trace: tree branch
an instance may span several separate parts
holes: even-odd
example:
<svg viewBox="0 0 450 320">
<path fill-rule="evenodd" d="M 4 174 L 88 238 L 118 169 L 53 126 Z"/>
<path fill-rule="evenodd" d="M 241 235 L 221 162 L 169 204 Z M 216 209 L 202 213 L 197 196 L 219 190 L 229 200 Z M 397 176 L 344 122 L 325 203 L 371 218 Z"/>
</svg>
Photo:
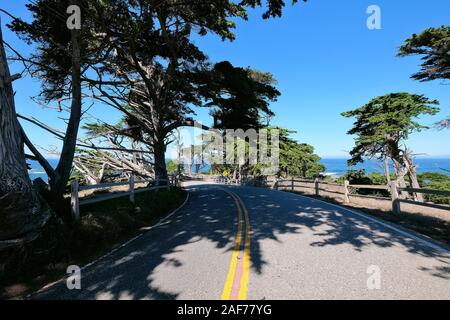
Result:
<svg viewBox="0 0 450 320">
<path fill-rule="evenodd" d="M 49 163 L 31 142 L 28 138 L 26 134 L 21 125 L 20 126 L 21 133 L 25 144 L 34 155 L 36 159 L 43 168 L 50 179 L 54 178 L 55 171 L 54 169 Z"/>
</svg>

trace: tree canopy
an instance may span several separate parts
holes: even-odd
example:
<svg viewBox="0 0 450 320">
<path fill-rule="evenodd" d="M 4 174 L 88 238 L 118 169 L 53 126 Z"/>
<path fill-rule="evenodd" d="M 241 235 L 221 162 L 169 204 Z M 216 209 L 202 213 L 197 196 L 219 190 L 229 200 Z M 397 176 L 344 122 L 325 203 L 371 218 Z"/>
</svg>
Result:
<svg viewBox="0 0 450 320">
<path fill-rule="evenodd" d="M 279 144 L 280 159 L 279 164 L 279 175 L 286 175 L 311 179 L 316 177 L 325 171 L 325 166 L 320 163 L 321 158 L 316 154 L 314 152 L 314 147 L 305 143 L 300 143 L 289 136 L 297 132 L 282 128 L 276 128 L 280 131 Z"/>
<path fill-rule="evenodd" d="M 447 118 L 436 123 L 436 126 L 440 129 L 450 128 L 450 117 Z"/>
<path fill-rule="evenodd" d="M 205 106 L 214 108 L 210 113 L 214 117 L 215 121 L 214 127 L 220 129 L 235 129 L 239 128 L 245 130 L 250 128 L 257 129 L 262 126 L 261 120 L 263 115 L 268 116 L 273 116 L 273 112 L 270 109 L 269 105 L 276 100 L 280 93 L 273 85 L 276 81 L 271 74 L 247 68 L 234 67 L 230 62 L 226 61 L 215 64 L 212 70 L 208 74 L 208 80 L 203 89 L 205 90 L 204 96 L 207 101 Z"/>
<path fill-rule="evenodd" d="M 399 57 L 414 55 L 418 55 L 422 56 L 422 62 L 420 71 L 412 75 L 412 79 L 423 81 L 429 81 L 437 79 L 450 79 L 450 26 L 443 26 L 439 28 L 428 28 L 420 34 L 413 34 L 411 38 L 405 40 L 405 44 L 400 47 L 398 53 Z"/>
<path fill-rule="evenodd" d="M 252 7 L 266 7 L 264 18 L 280 16 L 285 3 L 281 0 L 260 1 L 250 0 L 235 2 L 219 0 L 186 2 L 178 0 L 156 2 L 148 0 L 111 0 L 101 1 L 79 0 L 39 0 L 27 5 L 34 19 L 29 23 L 16 18 L 9 27 L 25 40 L 36 45 L 37 53 L 23 60 L 30 64 L 29 71 L 43 80 L 42 96 L 47 100 L 63 100 L 72 95 L 73 81 L 73 33 L 66 26 L 66 18 L 63 13 L 69 4 L 78 4 L 82 10 L 82 26 L 77 36 L 79 44 L 79 66 L 84 95 L 121 111 L 127 116 L 127 122 L 138 125 L 145 134 L 146 142 L 152 147 L 155 154 L 156 175 L 164 179 L 166 174 L 164 155 L 170 131 L 180 126 L 193 125 L 193 105 L 203 106 L 206 98 L 217 101 L 211 103 L 217 108 L 215 116 L 224 118 L 223 123 L 235 122 L 238 114 L 242 123 L 254 121 L 247 126 L 256 125 L 255 114 L 261 111 L 270 113 L 266 100 L 274 100 L 279 93 L 269 85 L 254 81 L 247 75 L 254 74 L 227 64 L 222 64 L 221 75 L 216 94 L 210 89 L 206 97 L 202 95 L 204 87 L 204 75 L 212 70 L 206 54 L 192 40 L 192 34 L 205 35 L 209 33 L 215 34 L 226 40 L 234 40 L 235 19 L 247 19 L 247 8 Z M 235 100 L 247 98 L 246 103 L 238 104 L 231 98 L 225 106 L 220 92 L 233 89 L 230 80 L 234 77 L 244 79 L 243 75 L 247 76 L 246 85 L 234 95 Z M 81 113 L 81 102 L 78 109 L 72 109 L 74 121 L 71 127 L 72 137 L 72 156 Z M 219 72 L 219 67 L 211 71 L 216 77 Z"/>
<path fill-rule="evenodd" d="M 352 158 L 349 162 L 353 165 L 364 160 L 364 157 L 373 157 L 377 155 L 385 155 L 396 158 L 400 155 L 400 143 L 405 141 L 412 132 L 418 131 L 429 128 L 415 121 L 420 115 L 433 115 L 439 112 L 439 108 L 434 107 L 440 103 L 435 100 L 431 100 L 423 95 L 404 93 L 392 93 L 375 98 L 363 106 L 354 110 L 342 113 L 343 117 L 357 117 L 352 127 L 347 133 L 351 135 L 356 135 L 355 142 L 355 146 L 350 152 Z"/>
</svg>

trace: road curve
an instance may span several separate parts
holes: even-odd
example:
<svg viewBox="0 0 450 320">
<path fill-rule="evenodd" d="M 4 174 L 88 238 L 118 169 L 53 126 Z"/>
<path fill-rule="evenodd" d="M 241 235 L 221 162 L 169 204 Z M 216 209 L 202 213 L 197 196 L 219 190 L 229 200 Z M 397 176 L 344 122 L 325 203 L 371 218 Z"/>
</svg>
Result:
<svg viewBox="0 0 450 320">
<path fill-rule="evenodd" d="M 450 251 L 413 234 L 361 214 L 318 200 L 288 193 L 249 187 L 198 184 L 189 184 L 190 198 L 186 205 L 156 228 L 152 229 L 119 249 L 81 269 L 81 290 L 68 290 L 65 280 L 52 285 L 31 296 L 32 299 L 256 299 L 450 299 Z"/>
</svg>

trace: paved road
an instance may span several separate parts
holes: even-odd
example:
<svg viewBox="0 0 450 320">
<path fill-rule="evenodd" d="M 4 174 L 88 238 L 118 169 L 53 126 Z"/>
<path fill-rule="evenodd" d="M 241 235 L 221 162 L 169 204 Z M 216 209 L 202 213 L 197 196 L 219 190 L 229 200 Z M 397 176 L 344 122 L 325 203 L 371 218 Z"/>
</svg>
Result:
<svg viewBox="0 0 450 320">
<path fill-rule="evenodd" d="M 450 253 L 444 249 L 361 215 L 317 200 L 287 193 L 256 188 L 197 184 L 189 186 L 190 197 L 186 205 L 163 223 L 109 255 L 82 269 L 81 290 L 67 290 L 65 281 L 56 284 L 33 296 L 39 299 L 281 299 L 450 299 Z"/>
</svg>

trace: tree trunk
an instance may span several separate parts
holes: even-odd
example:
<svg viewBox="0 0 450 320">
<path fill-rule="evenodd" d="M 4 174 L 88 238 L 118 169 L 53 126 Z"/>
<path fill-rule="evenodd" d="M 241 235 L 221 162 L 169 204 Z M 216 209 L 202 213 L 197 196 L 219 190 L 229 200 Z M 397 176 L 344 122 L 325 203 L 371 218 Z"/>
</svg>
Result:
<svg viewBox="0 0 450 320">
<path fill-rule="evenodd" d="M 155 173 L 155 181 L 159 181 L 159 185 L 163 185 L 167 184 L 167 181 L 168 177 L 165 158 L 166 146 L 163 140 L 161 141 L 156 141 L 153 146 L 154 154 L 154 159 L 155 165 L 154 169 Z"/>
<path fill-rule="evenodd" d="M 386 156 L 383 157 L 384 167 L 384 171 L 386 179 L 387 185 L 390 186 L 391 184 L 390 171 L 388 157 Z"/>
<path fill-rule="evenodd" d="M 64 194 L 70 175 L 76 147 L 79 126 L 82 112 L 81 85 L 81 78 L 80 45 L 80 30 L 74 29 L 71 30 L 72 52 L 72 99 L 71 110 L 68 125 L 66 131 L 62 150 L 59 162 L 55 171 L 55 175 L 54 179 L 50 181 L 51 189 L 53 195 L 57 201 L 61 200 Z"/>
<path fill-rule="evenodd" d="M 408 172 L 408 176 L 409 176 L 412 188 L 420 189 L 420 186 L 417 177 L 416 168 L 411 158 L 406 155 L 403 155 L 405 165 Z M 423 196 L 421 193 L 414 193 L 415 200 L 419 202 L 423 202 L 424 201 Z"/>
<path fill-rule="evenodd" d="M 0 27 L 0 249 L 16 245 L 26 241 L 33 240 L 38 234 L 43 224 L 48 220 L 49 214 L 49 210 L 41 201 L 38 195 L 33 189 L 31 181 L 28 174 L 24 151 L 24 143 L 20 126 L 16 114 L 14 102 L 14 95 L 12 85 L 12 80 L 7 63 L 5 51 L 3 44 L 1 26 Z"/>
<path fill-rule="evenodd" d="M 403 171 L 400 164 L 397 160 L 393 159 L 392 158 L 393 161 L 394 169 L 396 173 L 397 177 L 397 180 L 399 184 L 400 188 L 406 188 L 406 184 L 404 178 L 405 173 Z M 401 191 L 400 196 L 403 199 L 407 199 L 409 196 L 407 192 L 403 191 Z"/>
<path fill-rule="evenodd" d="M 306 177 L 307 168 L 305 163 L 302 163 L 301 170 L 301 175 L 303 176 L 301 176 L 304 180 Z"/>
</svg>

